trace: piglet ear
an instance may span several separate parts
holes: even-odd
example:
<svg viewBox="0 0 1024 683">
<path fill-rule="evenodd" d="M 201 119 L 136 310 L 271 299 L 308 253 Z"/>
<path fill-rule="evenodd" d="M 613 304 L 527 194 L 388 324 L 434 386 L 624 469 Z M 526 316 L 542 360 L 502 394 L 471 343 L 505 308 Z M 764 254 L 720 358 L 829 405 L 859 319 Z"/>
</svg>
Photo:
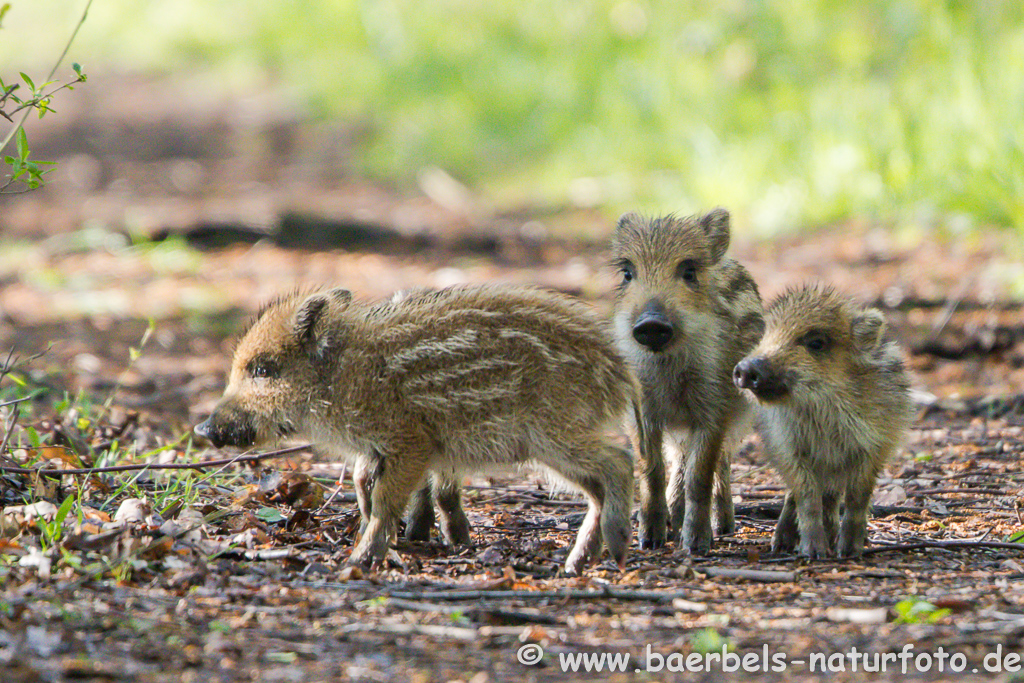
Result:
<svg viewBox="0 0 1024 683">
<path fill-rule="evenodd" d="M 352 294 L 347 290 L 338 288 L 325 292 L 318 292 L 307 297 L 299 307 L 294 320 L 294 333 L 301 346 L 305 349 L 314 364 L 319 364 L 341 353 L 345 345 L 344 326 L 338 314 L 348 308 L 352 300 Z"/>
<path fill-rule="evenodd" d="M 641 221 L 639 214 L 632 212 L 626 212 L 620 216 L 617 222 L 617 227 L 622 228 L 631 225 L 638 225 Z"/>
<path fill-rule="evenodd" d="M 886 320 L 879 310 L 871 308 L 857 315 L 852 319 L 851 330 L 854 342 L 858 349 L 864 352 L 869 352 L 875 349 L 880 343 L 886 327 Z"/>
<path fill-rule="evenodd" d="M 312 341 L 317 325 L 324 313 L 329 302 L 328 295 L 320 292 L 309 296 L 303 301 L 295 315 L 294 324 L 294 332 L 297 339 L 304 345 Z"/>
<path fill-rule="evenodd" d="M 640 215 L 634 212 L 626 212 L 618 220 L 612 236 L 612 253 L 617 256 L 622 254 L 625 245 L 633 243 L 641 230 L 643 221 Z"/>
<path fill-rule="evenodd" d="M 730 213 L 725 209 L 720 207 L 714 209 L 699 219 L 699 223 L 710 240 L 712 264 L 719 262 L 726 252 L 730 242 Z"/>
<path fill-rule="evenodd" d="M 349 290 L 341 288 L 335 288 L 330 291 L 329 294 L 332 306 L 337 307 L 339 311 L 346 309 L 352 300 L 352 294 Z"/>
</svg>

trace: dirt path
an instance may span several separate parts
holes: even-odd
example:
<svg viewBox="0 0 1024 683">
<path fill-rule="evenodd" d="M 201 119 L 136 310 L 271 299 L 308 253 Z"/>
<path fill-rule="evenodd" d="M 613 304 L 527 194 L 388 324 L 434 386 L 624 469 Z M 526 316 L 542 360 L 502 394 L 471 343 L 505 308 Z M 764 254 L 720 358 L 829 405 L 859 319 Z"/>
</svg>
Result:
<svg viewBox="0 0 1024 683">
<path fill-rule="evenodd" d="M 783 490 L 752 440 L 733 464 L 739 529 L 702 559 L 635 549 L 623 574 L 599 565 L 578 579 L 557 574 L 584 508 L 531 475 L 474 480 L 466 495 L 474 546 L 450 553 L 438 545 L 401 545 L 382 571 L 367 575 L 343 567 L 358 525 L 350 484 L 326 503 L 341 468 L 303 455 L 198 475 L 179 471 L 42 479 L 0 472 L 0 505 L 78 500 L 65 529 L 44 528 L 22 516 L 3 526 L 0 541 L 0 680 L 7 681 L 520 681 L 566 680 L 564 656 L 630 654 L 624 673 L 586 673 L 592 680 L 819 680 L 823 656 L 837 681 L 864 681 L 864 661 L 846 656 L 855 649 L 873 658 L 913 650 L 868 679 L 901 680 L 904 661 L 915 680 L 969 679 L 1011 678 L 985 670 L 1021 648 L 1024 631 L 1024 546 L 1009 542 L 1021 532 L 1024 437 L 1024 307 L 1019 302 L 1020 265 L 1007 237 L 960 239 L 854 224 L 766 243 L 737 237 L 732 253 L 751 268 L 766 297 L 807 279 L 825 279 L 885 309 L 915 371 L 920 413 L 904 452 L 888 466 L 876 494 L 870 553 L 857 562 L 808 562 L 766 554 Z M 495 280 L 540 283 L 582 296 L 607 311 L 612 282 L 604 264 L 607 221 L 589 212 L 556 207 L 499 213 L 418 192 L 404 193 L 313 175 L 308 185 L 258 177 L 265 195 L 225 172 L 236 157 L 190 157 L 192 147 L 149 159 L 95 157 L 98 149 L 68 149 L 81 177 L 61 189 L 22 198 L 5 208 L 5 239 L 0 257 L 0 349 L 15 347 L 22 357 L 47 350 L 0 383 L 0 402 L 38 390 L 17 416 L 9 456 L 18 462 L 60 456 L 64 466 L 125 463 L 148 456 L 166 464 L 221 457 L 180 439 L 222 391 L 233 335 L 262 302 L 281 290 L 314 283 L 339 282 L 370 298 L 404 287 Z M 301 197 L 323 239 L 349 247 L 311 250 L 287 240 Z M 720 651 L 724 644 L 757 672 L 720 673 L 735 660 L 713 663 L 714 673 L 680 673 L 688 655 Z M 127 524 L 111 521 L 128 498 L 147 501 Z M 59 450 L 30 449 L 34 433 Z M 194 174 L 219 181 L 205 193 Z M 93 226 L 104 225 L 69 236 L 59 228 Z M 156 239 L 139 241 L 135 228 Z"/>
</svg>

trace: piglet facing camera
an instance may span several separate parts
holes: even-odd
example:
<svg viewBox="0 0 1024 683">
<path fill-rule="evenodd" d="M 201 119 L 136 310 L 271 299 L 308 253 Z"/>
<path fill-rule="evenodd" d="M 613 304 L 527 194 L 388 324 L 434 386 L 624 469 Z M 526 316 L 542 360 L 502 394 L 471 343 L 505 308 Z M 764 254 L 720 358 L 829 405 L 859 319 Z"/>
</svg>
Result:
<svg viewBox="0 0 1024 683">
<path fill-rule="evenodd" d="M 657 548 L 665 543 L 669 523 L 685 551 L 703 554 L 711 548 L 714 533 L 730 534 L 735 528 L 730 483 L 731 450 L 749 430 L 748 405 L 732 382 L 733 366 L 756 345 L 763 329 L 762 304 L 756 285 L 744 266 L 725 256 L 730 240 L 730 218 L 725 210 L 719 208 L 701 216 L 646 218 L 627 213 L 619 221 L 612 240 L 613 258 L 621 276 L 613 322 L 620 349 L 635 371 L 642 387 L 644 424 L 634 435 L 634 450 L 642 456 L 643 475 L 640 481 L 640 547 Z M 668 454 L 668 472 L 663 451 Z"/>
</svg>

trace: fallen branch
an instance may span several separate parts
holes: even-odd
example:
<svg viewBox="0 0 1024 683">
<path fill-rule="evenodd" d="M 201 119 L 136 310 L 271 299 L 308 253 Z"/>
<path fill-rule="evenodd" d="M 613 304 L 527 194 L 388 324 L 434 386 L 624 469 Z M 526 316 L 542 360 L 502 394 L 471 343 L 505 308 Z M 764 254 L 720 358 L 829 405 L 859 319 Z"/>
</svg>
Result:
<svg viewBox="0 0 1024 683">
<path fill-rule="evenodd" d="M 1006 496 L 1014 495 L 1012 493 L 1002 489 L 986 488 L 938 488 L 912 489 L 906 490 L 907 498 L 926 495 L 949 494 L 966 494 L 983 495 Z"/>
<path fill-rule="evenodd" d="M 478 628 L 426 624 L 358 622 L 335 628 L 335 632 L 344 635 L 358 633 L 384 633 L 398 635 L 424 635 L 436 638 L 457 640 L 471 642 L 483 637 L 492 636 L 518 636 L 522 631 L 522 627 L 490 627 L 486 626 Z"/>
<path fill-rule="evenodd" d="M 789 571 L 759 570 L 736 568 L 714 567 L 694 567 L 694 571 L 715 578 L 731 578 L 765 583 L 774 582 L 795 582 L 797 578 L 797 572 Z"/>
<path fill-rule="evenodd" d="M 692 598 L 693 589 L 669 591 L 620 589 L 610 586 L 606 586 L 601 590 L 574 589 L 533 591 L 527 590 L 463 590 L 441 591 L 395 591 L 387 594 L 393 599 L 417 601 L 467 601 L 492 600 L 580 600 L 611 599 L 660 603 L 670 603 L 674 600 Z M 718 576 L 767 581 L 792 581 L 796 579 L 796 572 L 781 572 L 746 570 L 732 570 L 714 567 L 694 567 L 695 572 Z"/>
<path fill-rule="evenodd" d="M 230 458 L 193 463 L 182 463 L 160 464 L 149 463 L 89 468 L 59 469 L 16 467 L 0 465 L 0 472 L 7 472 L 19 474 L 40 474 L 46 476 L 83 475 L 144 470 L 177 470 L 181 469 L 202 470 L 239 463 L 254 462 L 269 458 L 279 457 L 311 448 L 310 444 L 306 444 L 258 454 L 244 454 Z"/>
<path fill-rule="evenodd" d="M 6 407 L 31 400 L 41 393 L 37 391 L 29 395 L 19 398 L 8 400 L 9 401 L 0 402 L 0 408 Z"/>
<path fill-rule="evenodd" d="M 593 590 L 577 589 L 532 591 L 528 590 L 465 590 L 414 592 L 405 591 L 389 593 L 390 597 L 408 600 L 436 601 L 520 600 L 571 600 L 612 599 L 657 602 L 670 602 L 674 599 L 692 596 L 692 590 L 676 591 L 625 590 L 606 587 L 602 590 Z"/>
<path fill-rule="evenodd" d="M 1024 551 L 1024 544 L 1008 542 L 988 541 L 923 541 L 901 544 L 871 547 L 864 550 L 863 556 L 892 551 L 905 551 L 932 548 L 978 549 L 999 549 Z"/>
<path fill-rule="evenodd" d="M 388 606 L 400 610 L 437 613 L 462 616 L 478 622 L 488 622 L 492 623 L 496 621 L 523 623 L 536 623 L 548 625 L 563 625 L 564 621 L 550 615 L 525 613 L 520 611 L 499 609 L 471 609 L 467 610 L 463 607 L 452 606 L 390 597 L 387 602 Z"/>
</svg>

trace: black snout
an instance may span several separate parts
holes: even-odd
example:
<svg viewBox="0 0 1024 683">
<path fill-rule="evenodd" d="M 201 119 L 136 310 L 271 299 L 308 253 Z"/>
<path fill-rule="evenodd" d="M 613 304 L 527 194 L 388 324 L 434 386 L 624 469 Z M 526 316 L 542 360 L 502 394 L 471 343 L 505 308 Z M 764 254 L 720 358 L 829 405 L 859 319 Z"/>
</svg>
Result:
<svg viewBox="0 0 1024 683">
<path fill-rule="evenodd" d="M 211 439 L 211 420 L 208 419 L 196 425 L 193 430 L 195 434 L 209 440 Z"/>
<path fill-rule="evenodd" d="M 637 342 L 654 352 L 658 352 L 665 348 L 673 338 L 675 331 L 669 319 L 661 308 L 648 307 L 637 319 L 632 330 L 632 335 Z"/>
<path fill-rule="evenodd" d="M 777 398 L 788 392 L 783 376 L 775 369 L 766 357 L 759 357 L 747 358 L 739 362 L 734 369 L 733 378 L 737 387 L 751 390 L 759 399 L 768 399 Z"/>
<path fill-rule="evenodd" d="M 194 433 L 208 440 L 216 447 L 233 446 L 245 448 L 254 445 L 256 435 L 253 427 L 245 421 L 230 423 L 219 423 L 214 421 L 214 415 L 194 427 Z"/>
</svg>

